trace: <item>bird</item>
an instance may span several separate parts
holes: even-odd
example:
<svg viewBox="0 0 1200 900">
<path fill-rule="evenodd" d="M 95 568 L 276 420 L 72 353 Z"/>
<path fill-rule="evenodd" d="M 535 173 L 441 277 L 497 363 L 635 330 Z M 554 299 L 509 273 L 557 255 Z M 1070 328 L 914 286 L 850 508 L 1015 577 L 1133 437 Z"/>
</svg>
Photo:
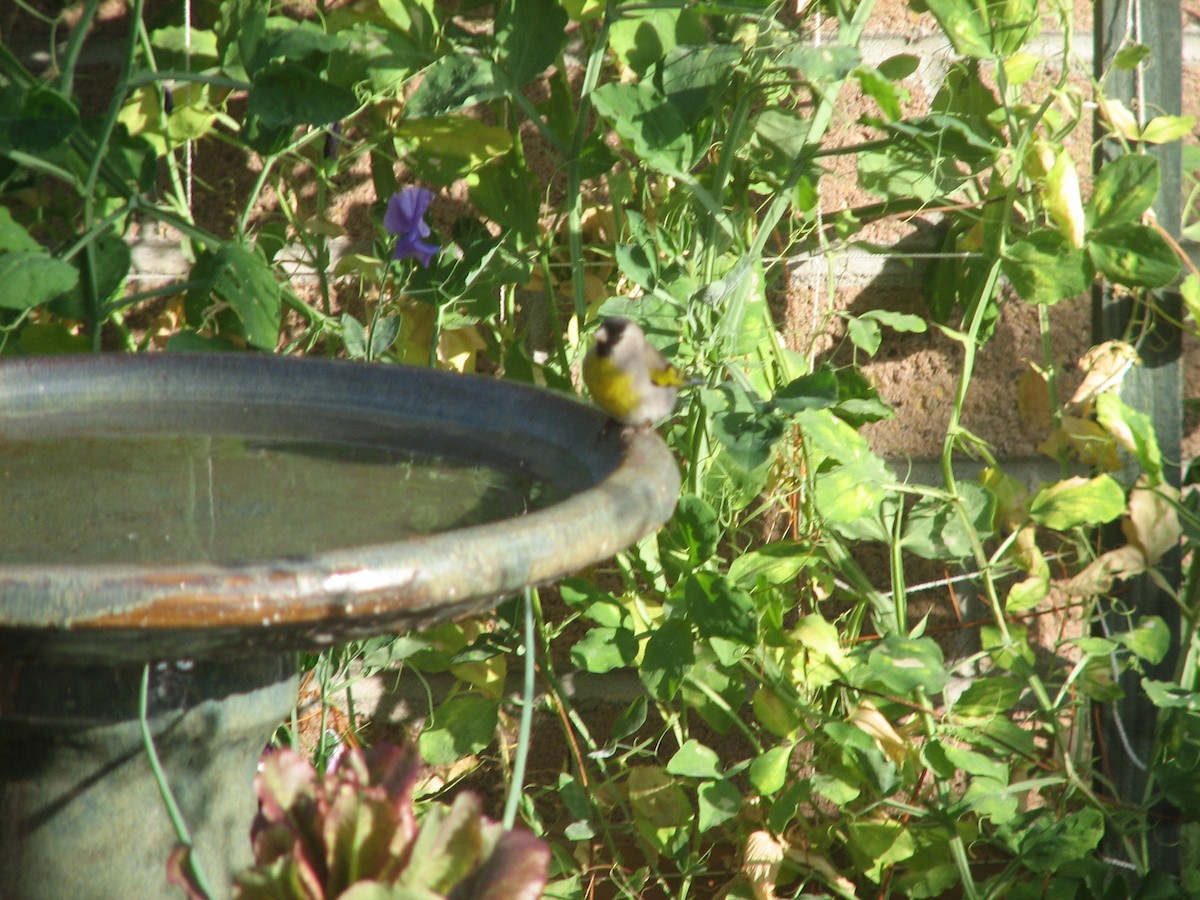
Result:
<svg viewBox="0 0 1200 900">
<path fill-rule="evenodd" d="M 660 352 L 647 341 L 644 332 L 635 322 L 619 317 L 610 317 L 603 320 L 594 332 L 592 344 L 585 356 L 582 367 L 582 377 L 595 403 L 615 420 L 623 425 L 638 429 L 651 427 L 669 416 L 674 410 L 679 387 L 691 383 Z"/>
</svg>

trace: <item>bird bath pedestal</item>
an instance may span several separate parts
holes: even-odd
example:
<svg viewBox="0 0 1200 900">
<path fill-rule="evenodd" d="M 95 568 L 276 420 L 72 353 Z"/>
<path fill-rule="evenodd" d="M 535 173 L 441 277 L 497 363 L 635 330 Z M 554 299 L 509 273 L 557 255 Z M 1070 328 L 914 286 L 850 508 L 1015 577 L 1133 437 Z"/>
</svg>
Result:
<svg viewBox="0 0 1200 900">
<path fill-rule="evenodd" d="M 296 652 L 384 633 L 409 631 L 484 609 L 523 586 L 544 583 L 609 557 L 663 523 L 674 509 L 679 475 L 656 434 L 619 432 L 597 411 L 566 397 L 506 382 L 401 367 L 248 355 L 181 356 L 166 354 L 5 361 L 0 370 L 0 898 L 138 899 L 171 896 L 166 863 L 178 841 L 154 772 L 156 759 L 214 892 L 227 897 L 232 874 L 250 861 L 249 829 L 256 807 L 251 783 L 260 752 L 297 700 Z"/>
</svg>

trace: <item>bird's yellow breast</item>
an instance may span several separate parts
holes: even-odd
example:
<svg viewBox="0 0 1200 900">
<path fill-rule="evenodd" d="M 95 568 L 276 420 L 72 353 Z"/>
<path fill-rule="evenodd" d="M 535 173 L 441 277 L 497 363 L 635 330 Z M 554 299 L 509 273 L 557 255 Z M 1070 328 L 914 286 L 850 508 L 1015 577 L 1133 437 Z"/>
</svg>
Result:
<svg viewBox="0 0 1200 900">
<path fill-rule="evenodd" d="M 590 354 L 584 361 L 582 372 L 584 382 L 596 404 L 616 419 L 622 420 L 633 414 L 641 400 L 630 376 L 622 371 L 608 358 L 602 357 L 597 354 Z"/>
</svg>

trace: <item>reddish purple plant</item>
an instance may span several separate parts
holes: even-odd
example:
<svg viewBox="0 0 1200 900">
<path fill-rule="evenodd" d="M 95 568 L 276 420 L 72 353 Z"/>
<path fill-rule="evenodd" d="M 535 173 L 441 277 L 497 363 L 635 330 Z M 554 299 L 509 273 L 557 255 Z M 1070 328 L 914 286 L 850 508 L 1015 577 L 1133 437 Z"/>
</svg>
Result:
<svg viewBox="0 0 1200 900">
<path fill-rule="evenodd" d="M 405 745 L 346 751 L 322 777 L 305 758 L 292 750 L 280 750 L 265 758 L 255 783 L 261 807 L 251 833 L 256 864 L 236 876 L 233 897 L 245 900 L 382 900 L 417 897 L 438 900 L 537 900 L 546 884 L 550 854 L 546 843 L 528 832 L 507 831 L 483 815 L 479 798 L 461 792 L 450 806 L 432 803 L 418 824 L 413 807 L 413 793 L 420 767 L 415 748 Z M 188 888 L 189 897 L 204 897 L 184 877 L 183 857 L 173 858 L 172 881 Z"/>
</svg>

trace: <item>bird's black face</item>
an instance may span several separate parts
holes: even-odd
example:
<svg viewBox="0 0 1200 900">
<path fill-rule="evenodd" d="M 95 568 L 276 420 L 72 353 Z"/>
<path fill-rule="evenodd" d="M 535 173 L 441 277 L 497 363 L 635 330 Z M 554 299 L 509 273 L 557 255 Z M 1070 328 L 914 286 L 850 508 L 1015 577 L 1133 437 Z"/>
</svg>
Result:
<svg viewBox="0 0 1200 900">
<path fill-rule="evenodd" d="M 602 357 L 607 357 L 611 355 L 613 349 L 619 342 L 630 322 L 625 319 L 617 317 L 611 317 L 605 319 L 595 332 L 594 336 L 597 354 Z"/>
</svg>

